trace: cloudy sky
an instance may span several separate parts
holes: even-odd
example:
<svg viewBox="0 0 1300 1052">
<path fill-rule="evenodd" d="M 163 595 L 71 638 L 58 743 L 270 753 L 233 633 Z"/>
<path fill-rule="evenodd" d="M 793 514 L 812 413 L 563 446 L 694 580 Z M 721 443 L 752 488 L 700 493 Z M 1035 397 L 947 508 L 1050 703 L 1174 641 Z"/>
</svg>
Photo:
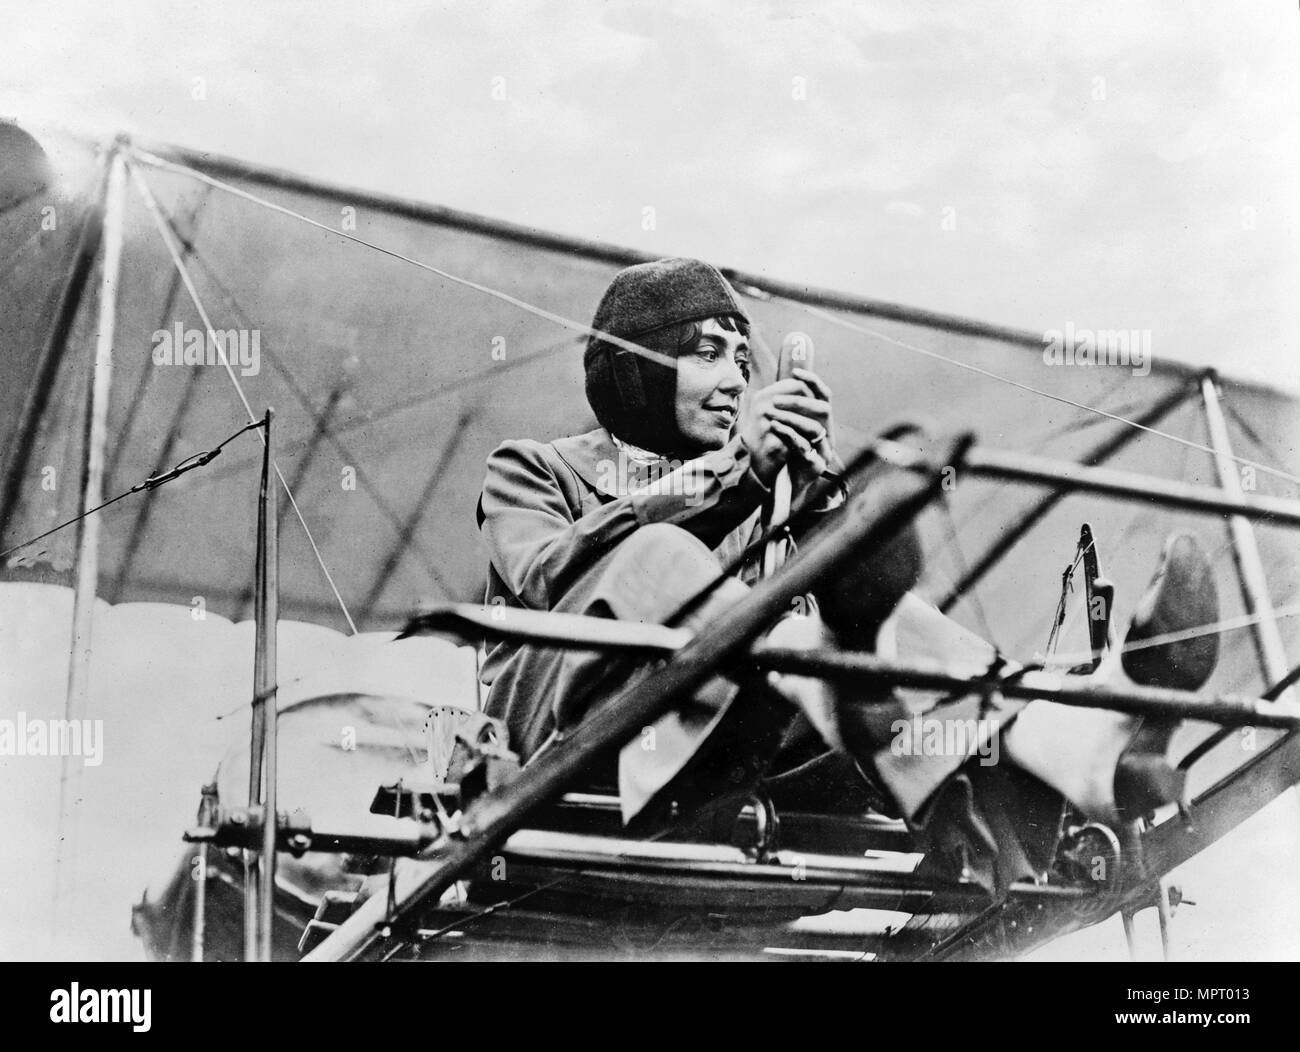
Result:
<svg viewBox="0 0 1300 1052">
<path fill-rule="evenodd" d="M 120 129 L 338 181 L 657 252 L 701 255 L 721 264 L 1036 330 L 1075 327 L 1151 329 L 1153 352 L 1300 389 L 1297 218 L 1300 213 L 1300 12 L 1294 0 L 1044 3 L 717 3 L 547 2 L 435 3 L 81 2 L 32 4 L 8 0 L 0 43 L 0 114 L 103 134 Z"/>
</svg>

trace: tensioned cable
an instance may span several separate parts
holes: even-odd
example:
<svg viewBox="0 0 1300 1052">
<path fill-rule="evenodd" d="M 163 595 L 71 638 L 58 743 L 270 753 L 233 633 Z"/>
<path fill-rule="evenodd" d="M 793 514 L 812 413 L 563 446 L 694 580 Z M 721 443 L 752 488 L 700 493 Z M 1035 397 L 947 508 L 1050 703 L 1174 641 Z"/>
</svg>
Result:
<svg viewBox="0 0 1300 1052">
<path fill-rule="evenodd" d="M 230 363 L 222 341 L 216 339 L 213 325 L 200 299 L 192 278 L 172 238 L 170 231 L 157 202 L 137 169 L 128 162 L 128 170 L 152 217 L 192 301 L 206 329 L 207 337 L 216 347 L 222 363 L 250 420 L 255 422 L 257 418 Z M 272 458 L 272 465 L 302 527 L 319 565 L 353 635 L 358 634 L 358 630 L 298 504 L 277 462 Z M 267 435 L 261 433 L 263 443 L 267 443 Z"/>
<path fill-rule="evenodd" d="M 1260 455 L 1267 455 L 1275 460 L 1280 459 L 1276 451 L 1269 447 L 1245 418 L 1232 404 L 1225 401 L 1222 405 L 1225 415 L 1233 421 L 1241 431 L 1249 443 L 1257 450 Z M 1266 524 L 1271 516 L 1266 516 L 1256 522 L 1256 526 Z"/>
<path fill-rule="evenodd" d="M 677 359 L 529 303 L 501 290 L 470 280 L 311 218 L 286 206 L 275 203 L 191 168 L 171 162 L 150 153 L 132 148 L 132 154 L 143 162 L 198 179 L 214 187 L 327 232 L 415 266 L 453 283 L 469 288 L 507 303 L 533 315 L 640 355 L 666 367 L 675 368 Z"/>
<path fill-rule="evenodd" d="M 1127 653 L 1248 627 L 1261 622 L 1279 620 L 1300 615 L 1300 602 L 1295 602 L 1274 610 L 1271 614 L 1245 614 L 1203 625 L 1150 637 L 1136 642 L 1123 644 L 1119 649 L 1121 653 Z M 1088 660 L 1092 657 L 1091 651 L 1074 654 L 1059 655 L 1059 659 L 1073 664 Z"/>
<path fill-rule="evenodd" d="M 1129 419 L 1119 415 L 1020 382 L 983 368 L 859 325 L 823 309 L 789 297 L 783 297 L 817 317 L 858 333 L 992 379 L 1027 392 L 1094 414 L 1102 416 L 1138 430 L 1217 457 L 1223 457 L 1300 485 L 1300 477 L 1247 458 L 1221 452 L 1211 447 Z"/>
<path fill-rule="evenodd" d="M 1268 446 L 1264 439 L 1258 433 L 1253 426 L 1233 403 L 1224 401 L 1222 407 L 1226 415 L 1231 418 L 1252 445 L 1263 455 L 1267 455 L 1276 461 L 1281 459 L 1277 451 Z"/>
<path fill-rule="evenodd" d="M 359 420 L 334 424 L 325 430 L 325 437 L 350 464 L 358 460 L 349 448 L 343 445 L 340 436 L 358 428 L 372 426 L 398 413 L 445 398 L 459 390 L 488 382 L 488 378 L 545 360 L 572 347 L 573 336 L 566 336 L 515 358 L 497 363 L 492 367 L 421 393 L 389 403 L 379 410 L 370 410 Z M 322 421 L 307 392 L 297 381 L 279 355 L 264 349 L 263 356 L 286 382 L 304 410 L 310 415 L 314 426 L 310 431 L 286 435 L 281 429 L 280 440 L 286 448 L 311 440 Z M 248 322 L 248 316 L 229 287 L 195 244 L 189 244 L 191 261 L 208 283 L 217 290 L 225 306 L 241 324 Z M 209 481 L 215 481 L 241 469 L 252 461 L 238 461 L 208 475 Z M 365 475 L 359 469 L 357 483 L 365 484 Z M 178 240 L 183 240 L 173 220 L 172 229 Z M 373 484 L 369 489 L 372 499 L 378 496 Z"/>
<path fill-rule="evenodd" d="M 0 560 L 20 549 L 31 545 L 135 493 L 155 489 L 196 468 L 204 466 L 217 457 L 226 445 L 245 432 L 262 426 L 262 421 L 255 420 L 230 435 L 213 449 L 194 454 L 179 462 L 169 470 L 150 477 L 95 507 L 87 510 L 37 536 L 22 542 L 0 553 Z"/>
<path fill-rule="evenodd" d="M 458 276 L 404 254 L 338 229 L 187 166 L 181 165 L 133 147 L 131 153 L 145 163 L 197 179 L 221 190 L 420 268 L 452 282 L 504 301 L 534 315 L 608 342 L 668 366 L 675 366 L 674 360 L 649 349 L 538 307 L 502 291 Z M 1215 456 L 1226 456 L 1235 461 L 1300 485 L 1300 477 L 1239 456 L 1219 452 L 1210 447 L 1034 387 L 971 364 L 855 324 L 815 306 L 787 296 L 775 294 L 832 323 L 1009 385 L 1033 394 L 1114 420 L 1125 425 Z"/>
<path fill-rule="evenodd" d="M 279 440 L 283 448 L 292 448 L 295 443 L 321 436 L 333 446 L 345 463 L 357 465 L 356 480 L 398 533 L 403 529 L 403 522 L 383 498 L 378 488 L 360 466 L 359 461 L 339 437 L 339 429 L 329 426 L 326 420 L 280 357 L 266 349 L 263 356 L 286 382 L 291 392 L 312 420 L 314 427 L 310 435 L 302 436 L 280 434 Z M 201 268 L 210 285 L 215 287 L 223 301 L 223 307 L 241 327 L 249 327 L 251 323 L 248 316 L 229 289 L 204 259 L 197 246 L 183 237 L 172 216 L 163 214 L 176 241 L 187 245 L 192 262 Z M 433 582 L 444 594 L 451 595 L 453 590 L 436 569 L 437 560 L 412 538 L 412 543 L 423 560 Z M 236 462 L 223 471 L 212 472 L 207 481 L 211 483 L 247 468 L 247 462 Z M 368 422 L 376 418 L 372 414 Z"/>
<path fill-rule="evenodd" d="M 251 407 L 231 366 L 221 341 L 215 339 L 211 321 L 199 298 L 191 276 L 176 246 L 181 240 L 170 216 L 165 216 L 139 174 L 132 166 L 132 174 L 143 194 L 179 274 L 208 332 L 208 337 L 216 347 L 227 372 L 247 411 L 252 415 Z M 327 580 L 352 634 L 358 634 L 358 630 L 304 518 L 290 486 L 274 459 L 272 464 L 302 526 L 319 565 Z M 418 765 L 418 757 L 411 743 L 410 727 L 399 714 L 385 713 L 412 761 Z M 286 375 L 295 391 L 297 385 Z M 237 314 L 243 312 L 234 304 Z M 265 445 L 266 436 L 263 431 L 262 436 Z"/>
</svg>

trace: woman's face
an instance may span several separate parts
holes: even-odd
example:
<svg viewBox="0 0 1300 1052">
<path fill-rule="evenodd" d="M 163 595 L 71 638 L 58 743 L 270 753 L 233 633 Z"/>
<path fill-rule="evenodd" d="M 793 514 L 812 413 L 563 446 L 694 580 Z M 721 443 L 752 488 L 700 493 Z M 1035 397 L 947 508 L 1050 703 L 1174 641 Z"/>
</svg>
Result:
<svg viewBox="0 0 1300 1052">
<path fill-rule="evenodd" d="M 726 443 L 739 413 L 739 400 L 748 383 L 750 368 L 750 352 L 747 338 L 739 332 L 728 331 L 714 318 L 702 322 L 702 335 L 693 350 L 682 352 L 677 358 L 676 423 L 680 434 L 701 453 L 720 448 Z"/>
</svg>

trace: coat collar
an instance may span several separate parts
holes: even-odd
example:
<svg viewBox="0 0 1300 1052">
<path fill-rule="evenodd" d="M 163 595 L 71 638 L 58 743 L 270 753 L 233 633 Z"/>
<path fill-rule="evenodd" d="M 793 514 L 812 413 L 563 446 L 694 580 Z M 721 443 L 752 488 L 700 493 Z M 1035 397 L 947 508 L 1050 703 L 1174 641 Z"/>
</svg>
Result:
<svg viewBox="0 0 1300 1052">
<path fill-rule="evenodd" d="M 551 444 L 561 458 L 589 486 L 608 496 L 618 496 L 612 487 L 614 475 L 611 465 L 617 465 L 620 454 L 609 432 L 602 427 L 583 434 L 557 439 Z"/>
<path fill-rule="evenodd" d="M 551 444 L 563 461 L 588 485 L 606 497 L 613 498 L 626 495 L 651 481 L 657 476 L 680 464 L 665 458 L 650 464 L 638 464 L 617 446 L 609 432 L 603 427 L 583 434 L 559 439 Z"/>
</svg>

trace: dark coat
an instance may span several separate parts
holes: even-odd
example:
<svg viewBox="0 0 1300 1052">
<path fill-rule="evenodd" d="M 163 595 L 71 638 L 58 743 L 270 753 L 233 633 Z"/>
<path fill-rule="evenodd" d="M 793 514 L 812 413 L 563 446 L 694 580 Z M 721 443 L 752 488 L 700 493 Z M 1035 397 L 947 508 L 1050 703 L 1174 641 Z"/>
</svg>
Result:
<svg viewBox="0 0 1300 1052">
<path fill-rule="evenodd" d="M 761 508 L 769 492 L 749 468 L 749 455 L 740 440 L 685 464 L 646 489 L 647 472 L 627 463 L 604 428 L 551 443 L 523 440 L 504 443 L 490 457 L 478 518 L 490 558 L 487 603 L 659 623 L 746 549 L 761 531 Z M 481 677 L 489 687 L 485 710 L 508 726 L 511 746 L 526 760 L 581 719 L 591 703 L 624 686 L 649 666 L 633 668 L 589 652 L 564 651 L 501 643 L 490 650 Z M 625 817 L 631 817 L 699 753 L 735 695 L 735 684 L 721 679 L 654 726 L 655 750 L 639 750 L 634 742 L 620 753 L 617 776 Z M 881 632 L 879 645 L 886 656 L 933 661 L 973 674 L 989 666 L 993 648 L 910 593 Z M 897 704 L 877 711 L 880 747 L 874 766 L 903 812 L 911 817 L 966 757 L 899 755 L 890 747 L 892 721 L 928 710 L 938 699 L 934 694 L 902 691 Z M 787 728 L 767 699 L 753 699 L 747 690 L 743 745 L 729 736 L 720 748 L 736 766 L 724 773 L 739 785 L 757 779 L 756 767 L 774 752 L 765 720 L 774 724 L 778 738 Z M 755 557 L 682 627 L 696 628 L 741 598 L 760 570 Z M 951 715 L 981 716 L 981 700 L 973 696 L 948 709 Z M 1007 714 L 1020 706 L 1003 702 L 997 707 Z M 616 781 L 612 771 L 605 771 L 605 785 Z"/>
<path fill-rule="evenodd" d="M 658 622 L 744 551 L 761 529 L 761 507 L 770 492 L 750 469 L 749 454 L 739 439 L 689 462 L 645 468 L 630 462 L 604 429 L 547 443 L 528 440 L 506 442 L 489 456 L 478 521 L 489 553 L 487 603 Z M 562 651 L 500 643 L 490 650 L 481 677 L 489 687 L 485 711 L 506 723 L 512 747 L 526 759 L 579 720 L 600 693 L 602 676 L 620 687 L 639 671 L 586 652 Z M 734 695 L 734 684 L 722 684 L 656 725 L 654 753 L 624 761 L 620 780 L 627 814 L 683 765 Z M 745 587 L 738 579 L 719 589 L 694 624 L 743 597 Z M 745 564 L 738 578 L 751 582 L 759 573 L 756 559 Z"/>
</svg>

